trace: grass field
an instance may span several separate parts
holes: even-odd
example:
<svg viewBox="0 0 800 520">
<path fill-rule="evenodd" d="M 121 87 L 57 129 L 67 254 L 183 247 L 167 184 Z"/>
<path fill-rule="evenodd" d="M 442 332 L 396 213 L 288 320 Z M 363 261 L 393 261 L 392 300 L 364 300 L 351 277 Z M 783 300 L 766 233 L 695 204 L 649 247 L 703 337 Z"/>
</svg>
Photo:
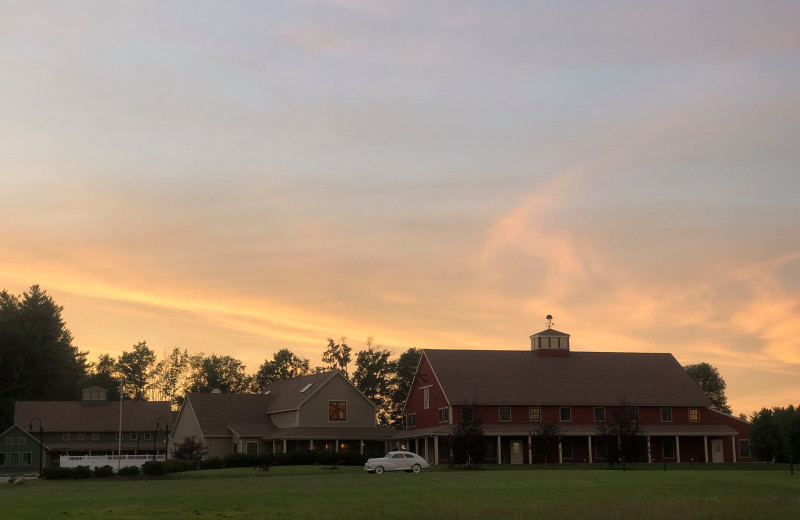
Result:
<svg viewBox="0 0 800 520">
<path fill-rule="evenodd" d="M 297 519 L 538 519 L 556 520 L 561 519 L 800 519 L 800 475 L 764 465 L 719 468 L 711 465 L 671 468 L 666 473 L 656 464 L 624 471 L 593 468 L 491 467 L 468 471 L 437 466 L 418 475 L 402 473 L 369 475 L 360 468 L 344 467 L 334 470 L 319 466 L 274 467 L 266 473 L 244 468 L 177 473 L 163 480 L 129 480 L 99 479 L 79 481 L 28 481 L 21 485 L 0 485 L 0 518 L 11 520 L 69 518 L 92 519 Z"/>
</svg>

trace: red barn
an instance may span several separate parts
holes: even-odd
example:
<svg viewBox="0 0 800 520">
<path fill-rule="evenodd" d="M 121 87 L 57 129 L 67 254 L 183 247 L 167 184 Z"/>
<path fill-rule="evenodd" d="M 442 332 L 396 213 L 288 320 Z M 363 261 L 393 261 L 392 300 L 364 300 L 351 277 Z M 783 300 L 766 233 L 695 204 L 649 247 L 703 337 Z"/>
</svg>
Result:
<svg viewBox="0 0 800 520">
<path fill-rule="evenodd" d="M 641 428 L 641 462 L 731 462 L 755 460 L 750 453 L 748 435 L 749 423 L 715 410 L 708 399 L 670 353 L 571 352 L 567 334 L 549 328 L 531 336 L 531 350 L 424 350 L 405 406 L 406 426 L 403 436 L 409 447 L 434 464 L 450 462 L 448 441 L 460 421 L 479 417 L 488 446 L 482 460 L 492 463 L 530 464 L 540 462 L 571 463 L 607 463 L 607 454 L 599 433 L 612 415 L 623 408 Z M 557 450 L 545 449 L 541 425 L 555 425 L 560 433 Z"/>
</svg>

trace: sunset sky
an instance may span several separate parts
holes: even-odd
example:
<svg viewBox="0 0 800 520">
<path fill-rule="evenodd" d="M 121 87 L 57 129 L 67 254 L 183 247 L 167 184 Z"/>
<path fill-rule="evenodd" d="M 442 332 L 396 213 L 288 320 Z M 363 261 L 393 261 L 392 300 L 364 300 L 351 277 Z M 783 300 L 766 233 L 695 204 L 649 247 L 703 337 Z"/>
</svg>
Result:
<svg viewBox="0 0 800 520">
<path fill-rule="evenodd" d="M 557 329 L 570 334 L 574 351 L 672 352 L 681 364 L 708 362 L 720 369 L 734 413 L 800 403 L 800 9 L 798 1 L 405 1 L 401 0 L 189 1 L 0 1 L 0 287 L 18 295 L 37 283 L 57 301 L 79 349 L 116 355 L 143 340 L 160 355 L 173 348 L 236 356 L 252 371 L 283 347 L 320 364 L 327 337 L 346 336 L 357 351 L 368 337 L 397 354 L 408 348 L 526 349 L 551 313 Z"/>
</svg>

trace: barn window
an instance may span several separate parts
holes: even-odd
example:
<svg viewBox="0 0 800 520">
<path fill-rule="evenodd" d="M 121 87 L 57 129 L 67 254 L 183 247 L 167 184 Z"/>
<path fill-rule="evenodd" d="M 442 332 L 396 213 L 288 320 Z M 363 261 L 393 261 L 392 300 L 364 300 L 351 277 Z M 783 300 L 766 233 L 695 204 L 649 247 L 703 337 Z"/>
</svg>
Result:
<svg viewBox="0 0 800 520">
<path fill-rule="evenodd" d="M 346 405 L 346 401 L 329 401 L 329 421 L 347 421 Z"/>
<path fill-rule="evenodd" d="M 32 454 L 29 452 L 27 452 L 22 454 L 22 465 L 25 466 L 31 466 L 32 464 Z"/>
<path fill-rule="evenodd" d="M 429 393 L 430 388 L 429 387 L 425 387 L 424 389 L 423 387 L 423 395 L 424 409 L 428 409 L 430 405 L 430 391 Z"/>
<path fill-rule="evenodd" d="M 662 408 L 661 409 L 661 422 L 672 422 L 672 408 L 666 407 Z"/>
<path fill-rule="evenodd" d="M 571 408 L 569 407 L 561 407 L 560 410 L 560 420 L 563 421 L 571 421 Z"/>
<path fill-rule="evenodd" d="M 605 409 L 604 407 L 595 407 L 594 410 L 594 419 L 595 421 L 599 421 L 601 422 L 606 420 L 606 416 Z"/>
<path fill-rule="evenodd" d="M 416 413 L 409 413 L 406 420 L 406 424 L 408 428 L 416 427 Z"/>
<path fill-rule="evenodd" d="M 699 409 L 697 408 L 689 408 L 688 411 L 688 417 L 690 422 L 699 422 Z"/>
<path fill-rule="evenodd" d="M 537 407 L 529 407 L 529 420 L 532 421 L 541 421 L 541 407 L 535 406 Z"/>
<path fill-rule="evenodd" d="M 468 407 L 466 407 L 461 409 L 461 418 L 462 422 L 468 422 L 473 420 L 473 412 L 472 408 Z"/>
<path fill-rule="evenodd" d="M 511 411 L 510 407 L 499 407 L 499 420 L 502 421 L 510 421 L 511 419 Z"/>
<path fill-rule="evenodd" d="M 750 458 L 750 441 L 746 439 L 742 439 L 744 440 L 739 440 L 739 454 L 740 458 Z"/>
</svg>

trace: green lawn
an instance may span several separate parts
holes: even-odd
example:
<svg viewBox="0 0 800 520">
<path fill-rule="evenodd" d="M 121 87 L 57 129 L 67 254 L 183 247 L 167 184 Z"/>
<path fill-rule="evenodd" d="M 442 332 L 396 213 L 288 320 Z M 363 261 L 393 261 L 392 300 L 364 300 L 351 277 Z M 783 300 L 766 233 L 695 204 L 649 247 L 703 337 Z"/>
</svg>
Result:
<svg viewBox="0 0 800 520">
<path fill-rule="evenodd" d="M 666 473 L 656 464 L 626 472 L 598 468 L 488 467 L 473 471 L 436 467 L 417 475 L 402 473 L 371 475 L 359 468 L 345 467 L 333 470 L 320 466 L 274 467 L 268 473 L 242 468 L 175 474 L 164 480 L 144 480 L 28 481 L 21 485 L 0 484 L 0 516 L 10 519 L 48 519 L 61 518 L 102 519 L 167 518 L 171 520 L 236 518 L 317 519 L 408 519 L 419 518 L 446 519 L 671 519 L 800 519 L 800 474 L 790 475 L 788 470 L 777 471 L 767 465 L 715 468 L 711 465 L 672 467 Z"/>
</svg>

